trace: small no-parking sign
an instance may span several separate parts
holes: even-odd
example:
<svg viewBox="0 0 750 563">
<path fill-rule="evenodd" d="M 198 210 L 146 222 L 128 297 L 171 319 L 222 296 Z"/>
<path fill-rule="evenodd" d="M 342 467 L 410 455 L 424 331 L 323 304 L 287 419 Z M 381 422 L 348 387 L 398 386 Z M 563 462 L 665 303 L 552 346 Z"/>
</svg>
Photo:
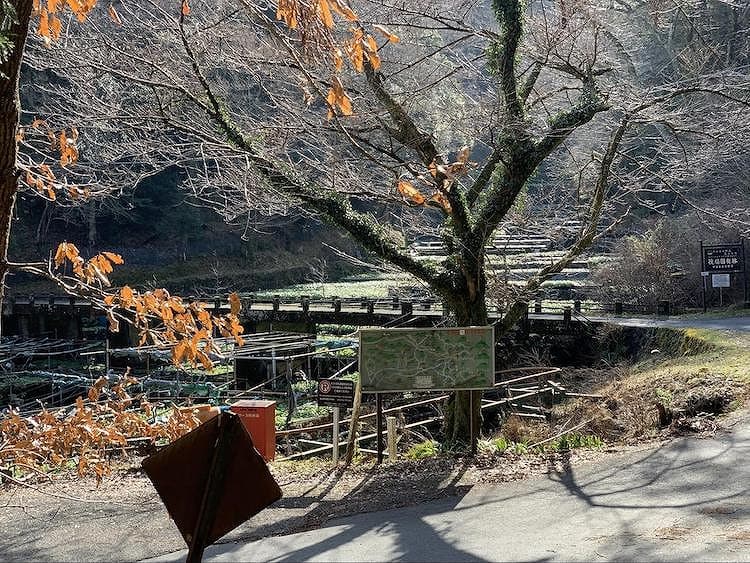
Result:
<svg viewBox="0 0 750 563">
<path fill-rule="evenodd" d="M 352 408 L 354 400 L 354 382 L 350 380 L 340 379 L 320 379 L 318 382 L 318 389 L 317 398 L 319 406 L 324 406 L 346 408 Z"/>
</svg>

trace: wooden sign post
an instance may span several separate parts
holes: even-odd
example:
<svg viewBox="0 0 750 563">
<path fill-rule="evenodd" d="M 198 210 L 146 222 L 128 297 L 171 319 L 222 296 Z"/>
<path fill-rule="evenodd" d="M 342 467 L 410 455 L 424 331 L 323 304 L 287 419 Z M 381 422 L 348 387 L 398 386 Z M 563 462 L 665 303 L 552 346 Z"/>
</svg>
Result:
<svg viewBox="0 0 750 563">
<path fill-rule="evenodd" d="M 319 406 L 328 406 L 333 408 L 333 427 L 332 431 L 333 459 L 334 466 L 338 464 L 339 454 L 339 434 L 340 430 L 339 426 L 340 408 L 353 408 L 355 385 L 352 380 L 330 378 L 332 379 L 320 379 L 318 382 L 317 401 Z"/>
</svg>

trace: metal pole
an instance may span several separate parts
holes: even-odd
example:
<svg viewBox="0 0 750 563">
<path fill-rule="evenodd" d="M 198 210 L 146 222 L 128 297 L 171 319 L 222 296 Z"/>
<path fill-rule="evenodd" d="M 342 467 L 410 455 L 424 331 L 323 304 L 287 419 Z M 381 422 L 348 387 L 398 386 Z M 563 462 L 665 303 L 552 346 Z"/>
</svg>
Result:
<svg viewBox="0 0 750 563">
<path fill-rule="evenodd" d="M 472 456 L 476 454 L 477 446 L 475 434 L 474 415 L 474 411 L 473 407 L 474 401 L 473 397 L 474 393 L 474 389 L 469 391 L 470 415 L 470 432 L 471 454 Z"/>
<path fill-rule="evenodd" d="M 382 424 L 382 393 L 376 393 L 376 423 L 377 445 L 377 464 L 382 464 L 383 458 Z"/>
<path fill-rule="evenodd" d="M 706 282 L 707 275 L 703 275 L 706 271 L 706 266 L 704 257 L 703 242 L 704 241 L 700 240 L 701 269 L 702 285 L 702 299 L 703 313 L 707 313 L 706 288 Z"/>
<path fill-rule="evenodd" d="M 743 284 L 744 288 L 743 287 L 744 300 L 743 307 L 749 307 L 750 301 L 748 291 L 747 270 L 747 266 L 745 245 L 745 241 L 744 237 L 741 237 L 742 257 Z"/>
<path fill-rule="evenodd" d="M 333 464 L 338 466 L 339 456 L 339 417 L 340 411 L 339 407 L 333 407 L 333 434 L 332 438 L 333 446 Z"/>
</svg>

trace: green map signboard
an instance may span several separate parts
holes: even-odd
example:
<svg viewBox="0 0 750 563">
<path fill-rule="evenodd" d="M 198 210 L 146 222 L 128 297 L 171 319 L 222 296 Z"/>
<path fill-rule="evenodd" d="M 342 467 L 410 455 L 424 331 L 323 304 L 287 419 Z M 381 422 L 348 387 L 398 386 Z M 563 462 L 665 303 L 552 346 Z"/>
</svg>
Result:
<svg viewBox="0 0 750 563">
<path fill-rule="evenodd" d="M 495 374 L 494 355 L 494 327 L 468 327 L 460 328 L 404 329 L 360 329 L 359 361 L 362 392 L 382 392 L 418 390 L 484 389 L 493 387 Z"/>
</svg>

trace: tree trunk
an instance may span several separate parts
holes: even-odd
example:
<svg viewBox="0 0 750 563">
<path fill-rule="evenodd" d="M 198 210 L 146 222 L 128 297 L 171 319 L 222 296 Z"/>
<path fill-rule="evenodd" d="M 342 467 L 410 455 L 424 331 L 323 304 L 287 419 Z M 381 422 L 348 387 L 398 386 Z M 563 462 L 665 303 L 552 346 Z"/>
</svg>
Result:
<svg viewBox="0 0 750 563">
<path fill-rule="evenodd" d="M 18 91 L 20 66 L 28 30 L 33 0 L 18 0 L 14 3 L 18 23 L 13 24 L 7 35 L 13 39 L 13 49 L 8 58 L 0 67 L 4 77 L 0 79 L 0 313 L 2 310 L 5 291 L 5 281 L 8 270 L 8 248 L 12 217 L 18 186 L 17 158 L 18 142 L 16 137 L 19 125 L 20 103 Z"/>
<path fill-rule="evenodd" d="M 445 437 L 448 444 L 458 446 L 471 446 L 471 431 L 473 426 L 475 441 L 478 437 L 481 426 L 481 400 L 484 393 L 480 390 L 474 391 L 456 391 L 451 394 L 445 406 Z M 445 306 L 455 314 L 457 326 L 484 326 L 488 325 L 488 319 L 485 298 L 485 281 L 482 263 L 477 263 L 466 278 L 469 280 L 464 293 L 454 299 L 446 300 Z"/>
</svg>

